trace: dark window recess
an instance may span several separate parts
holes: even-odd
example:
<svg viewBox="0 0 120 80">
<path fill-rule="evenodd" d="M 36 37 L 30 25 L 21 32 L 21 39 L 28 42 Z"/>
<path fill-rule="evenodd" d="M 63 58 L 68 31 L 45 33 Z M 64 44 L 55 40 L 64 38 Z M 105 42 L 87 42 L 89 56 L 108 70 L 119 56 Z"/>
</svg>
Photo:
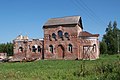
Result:
<svg viewBox="0 0 120 80">
<path fill-rule="evenodd" d="M 38 52 L 41 52 L 41 48 L 42 47 L 38 46 Z"/>
<path fill-rule="evenodd" d="M 36 52 L 37 48 L 36 50 L 35 46 L 32 46 L 32 52 Z"/>
<path fill-rule="evenodd" d="M 23 48 L 21 47 L 19 47 L 20 52 L 23 52 Z"/>
<path fill-rule="evenodd" d="M 52 35 L 52 38 L 56 39 L 56 34 L 54 32 Z"/>
<path fill-rule="evenodd" d="M 72 45 L 70 43 L 68 46 L 68 51 L 72 53 Z"/>
<path fill-rule="evenodd" d="M 53 53 L 53 46 L 51 45 L 48 47 L 50 48 L 50 52 Z"/>
<path fill-rule="evenodd" d="M 66 38 L 69 38 L 69 34 L 67 32 L 64 34 Z"/>
<path fill-rule="evenodd" d="M 58 31 L 58 35 L 61 39 L 63 36 L 63 32 L 62 31 Z"/>
</svg>

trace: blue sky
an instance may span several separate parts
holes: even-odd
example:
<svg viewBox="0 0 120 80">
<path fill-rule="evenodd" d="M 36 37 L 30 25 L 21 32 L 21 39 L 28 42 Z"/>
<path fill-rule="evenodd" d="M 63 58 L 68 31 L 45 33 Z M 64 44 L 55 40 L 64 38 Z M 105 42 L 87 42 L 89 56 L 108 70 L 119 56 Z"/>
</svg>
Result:
<svg viewBox="0 0 120 80">
<path fill-rule="evenodd" d="M 50 18 L 62 17 L 66 16 L 70 16 L 79 15 L 82 17 L 84 30 L 92 33 L 96 33 L 100 34 L 100 40 L 105 32 L 105 30 L 109 22 L 110 21 L 114 22 L 112 21 L 116 20 L 118 24 L 118 29 L 120 26 L 120 10 L 119 8 L 120 4 L 120 0 L 0 0 L 0 39 L 0 43 L 4 43 L 9 42 L 16 38 L 19 34 L 26 35 L 27 35 L 31 38 L 43 38 L 43 30 L 42 28 L 45 22 Z"/>
</svg>

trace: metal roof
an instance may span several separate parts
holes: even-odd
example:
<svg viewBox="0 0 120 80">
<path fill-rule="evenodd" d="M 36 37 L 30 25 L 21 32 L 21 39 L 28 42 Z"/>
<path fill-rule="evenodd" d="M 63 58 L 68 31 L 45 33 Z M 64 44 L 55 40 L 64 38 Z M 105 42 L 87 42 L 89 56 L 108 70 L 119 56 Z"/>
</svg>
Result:
<svg viewBox="0 0 120 80">
<path fill-rule="evenodd" d="M 98 37 L 100 35 L 98 34 L 92 34 L 86 31 L 83 31 L 79 33 L 79 36 L 82 37 Z"/>
<path fill-rule="evenodd" d="M 58 25 L 62 25 L 75 24 L 81 24 L 83 23 L 79 21 L 81 21 L 81 17 L 79 16 L 68 16 L 68 17 L 54 18 L 49 19 L 44 25 L 43 27 L 44 29 L 44 26 L 52 26 L 55 25 L 53 26 Z M 82 25 L 81 26 L 82 28 Z"/>
</svg>

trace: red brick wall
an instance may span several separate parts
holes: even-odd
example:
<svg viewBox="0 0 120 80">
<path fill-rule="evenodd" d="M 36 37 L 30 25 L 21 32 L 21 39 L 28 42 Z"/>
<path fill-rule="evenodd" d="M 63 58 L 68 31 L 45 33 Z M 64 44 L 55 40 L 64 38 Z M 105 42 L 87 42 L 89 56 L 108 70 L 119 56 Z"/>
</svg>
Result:
<svg viewBox="0 0 120 80">
<path fill-rule="evenodd" d="M 27 58 L 31 58 L 35 59 L 33 58 L 42 59 L 43 57 L 43 40 L 36 39 L 36 40 L 29 41 L 27 40 L 25 44 L 24 40 L 18 41 L 14 41 L 14 58 L 22 59 Z M 38 52 L 38 48 L 37 47 L 36 52 L 33 52 L 32 48 L 33 49 L 32 47 L 35 45 L 40 46 L 41 50 L 42 51 Z M 22 47 L 23 49 L 23 51 L 20 51 L 19 47 Z"/>
<path fill-rule="evenodd" d="M 44 40 L 34 39 L 30 41 L 27 40 L 25 44 L 24 41 L 25 40 L 18 41 L 14 41 L 14 58 L 35 58 L 39 59 L 37 58 L 44 59 L 74 59 L 72 60 L 79 59 L 95 59 L 99 58 L 99 44 L 98 37 L 87 37 L 83 39 L 83 38 L 79 36 L 79 33 L 83 31 L 82 30 L 80 26 L 76 24 L 77 25 L 73 25 L 51 26 L 44 27 Z M 33 53 L 32 48 L 32 47 L 36 45 L 39 46 L 40 46 L 42 50 L 40 51 L 42 52 L 38 52 L 38 48 L 35 53 L 34 51 Z M 58 31 L 62 31 L 63 32 L 63 36 L 61 39 L 58 35 Z M 67 32 L 69 34 L 69 38 L 66 38 L 64 34 Z M 56 39 L 53 38 L 52 35 L 54 32 L 56 35 Z M 23 49 L 23 51 L 21 52 L 19 51 L 19 47 L 22 47 Z M 53 47 L 53 52 L 50 48 L 50 45 L 54 46 Z M 93 50 L 94 48 L 93 47 L 94 43 L 96 45 L 95 50 Z M 72 48 L 69 47 L 72 45 Z"/>
<path fill-rule="evenodd" d="M 64 26 L 57 26 L 49 27 L 48 25 L 48 28 L 44 28 L 44 54 L 46 59 L 74 59 L 78 58 L 78 43 L 77 41 L 80 30 L 81 31 L 83 30 L 77 25 L 66 25 Z M 63 33 L 63 39 L 59 38 L 58 33 L 58 32 L 60 29 Z M 71 44 L 72 46 L 72 52 L 68 51 L 68 45 Z M 50 52 L 50 50 L 49 45 L 53 45 L 53 53 Z M 69 39 L 64 36 L 64 34 L 66 31 L 69 35 Z M 53 37 L 52 39 L 52 33 L 55 33 L 56 35 L 56 41 Z M 63 50 L 60 49 L 61 45 L 63 49 Z M 61 58 L 60 56 L 61 54 Z"/>
</svg>

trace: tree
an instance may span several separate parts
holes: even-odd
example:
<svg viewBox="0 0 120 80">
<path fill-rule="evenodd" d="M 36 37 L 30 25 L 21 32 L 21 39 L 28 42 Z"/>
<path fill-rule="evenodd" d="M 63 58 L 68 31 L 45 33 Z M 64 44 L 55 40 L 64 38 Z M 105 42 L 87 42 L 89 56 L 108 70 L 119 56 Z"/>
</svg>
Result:
<svg viewBox="0 0 120 80">
<path fill-rule="evenodd" d="M 6 46 L 6 52 L 8 56 L 12 56 L 13 54 L 13 44 L 11 43 L 7 43 Z"/>
<path fill-rule="evenodd" d="M 106 32 L 113 30 L 112 29 L 112 22 L 110 21 L 108 25 L 108 28 L 106 28 Z"/>
<path fill-rule="evenodd" d="M 113 26 L 115 28 L 117 28 L 117 23 L 118 22 L 114 21 Z"/>
<path fill-rule="evenodd" d="M 106 43 L 107 46 L 107 52 L 108 54 L 114 54 L 114 53 L 117 53 L 118 50 L 118 45 L 120 45 L 118 44 L 118 34 L 120 32 L 120 30 L 117 28 L 117 22 L 115 21 L 113 22 L 113 26 L 111 21 L 109 22 L 108 27 L 107 27 L 105 32 L 107 33 L 105 35 L 103 35 L 103 38 L 101 43 L 101 46 L 100 47 L 102 47 L 104 49 L 103 47 L 106 47 L 106 46 L 102 46 L 105 45 L 105 43 Z M 104 43 L 104 42 L 106 42 Z M 106 48 L 105 49 L 106 49 Z"/>
<path fill-rule="evenodd" d="M 103 54 L 107 54 L 107 43 L 106 45 L 105 41 L 101 41 L 103 42 L 100 42 L 100 53 Z"/>
<path fill-rule="evenodd" d="M 4 44 L 0 44 L 0 51 L 1 53 L 5 53 L 6 51 L 6 45 Z"/>
<path fill-rule="evenodd" d="M 3 53 L 7 53 L 8 56 L 12 56 L 13 54 L 13 44 L 11 43 L 6 43 L 8 44 L 2 43 L 4 44 L 0 44 L 0 52 Z"/>
</svg>

